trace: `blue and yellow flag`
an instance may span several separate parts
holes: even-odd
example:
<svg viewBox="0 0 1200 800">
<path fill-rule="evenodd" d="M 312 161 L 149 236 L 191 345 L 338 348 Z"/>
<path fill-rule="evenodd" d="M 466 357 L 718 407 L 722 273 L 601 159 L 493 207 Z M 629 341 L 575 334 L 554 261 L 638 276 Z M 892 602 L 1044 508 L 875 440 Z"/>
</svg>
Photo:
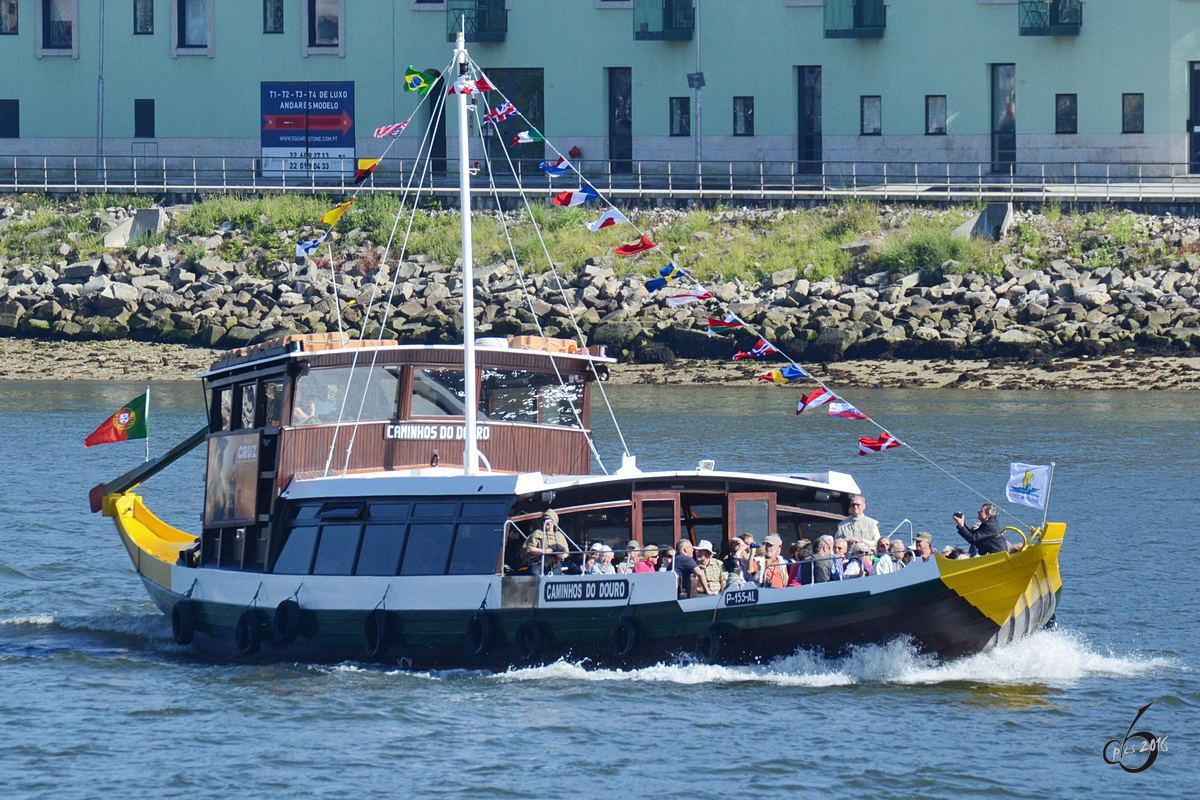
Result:
<svg viewBox="0 0 1200 800">
<path fill-rule="evenodd" d="M 437 73 L 433 73 L 417 71 L 410 65 L 405 75 L 405 80 L 404 89 L 407 91 L 413 91 L 418 92 L 423 98 L 432 87 L 433 83 L 440 77 Z"/>
<path fill-rule="evenodd" d="M 652 279 L 645 284 L 647 290 L 652 292 L 664 287 L 677 278 L 681 273 L 680 269 L 672 263 L 670 263 L 660 270 L 660 277 Z"/>
</svg>

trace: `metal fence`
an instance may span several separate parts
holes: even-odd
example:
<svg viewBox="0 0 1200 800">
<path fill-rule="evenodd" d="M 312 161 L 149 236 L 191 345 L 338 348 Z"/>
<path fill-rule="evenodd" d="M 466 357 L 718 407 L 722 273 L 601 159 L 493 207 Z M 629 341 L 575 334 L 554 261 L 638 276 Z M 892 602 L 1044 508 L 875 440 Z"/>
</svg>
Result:
<svg viewBox="0 0 1200 800">
<path fill-rule="evenodd" d="M 1186 163 L 1098 163 L 1076 162 L 994 164 L 990 162 L 870 161 L 780 162 L 752 161 L 583 161 L 576 165 L 591 183 L 614 199 L 662 200 L 817 201 L 857 197 L 888 201 L 965 202 L 995 200 L 1098 203 L 1200 201 L 1200 175 L 1192 175 Z M 264 172 L 261 159 L 251 157 L 45 156 L 0 156 L 0 192 L 214 193 L 219 192 L 341 193 L 354 190 L 355 161 L 343 159 L 331 172 Z M 458 193 L 457 163 L 392 158 L 380 164 L 360 188 L 365 192 L 400 193 L 408 185 L 421 188 L 422 196 L 446 197 Z M 556 192 L 579 187 L 578 175 L 552 179 L 534 161 L 515 162 L 521 186 L 531 193 Z M 503 197 L 517 197 L 518 185 L 505 161 L 496 163 L 496 191 Z M 473 171 L 472 184 L 478 194 L 490 192 L 486 167 Z"/>
</svg>

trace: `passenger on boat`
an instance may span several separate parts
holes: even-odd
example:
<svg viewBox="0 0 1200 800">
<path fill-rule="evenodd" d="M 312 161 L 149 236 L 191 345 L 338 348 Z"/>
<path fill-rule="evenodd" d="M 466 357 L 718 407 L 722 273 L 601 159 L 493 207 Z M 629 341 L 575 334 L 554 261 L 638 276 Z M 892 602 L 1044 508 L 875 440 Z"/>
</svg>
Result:
<svg viewBox="0 0 1200 800">
<path fill-rule="evenodd" d="M 641 546 L 636 540 L 630 540 L 627 544 L 625 550 L 625 559 L 617 565 L 616 569 L 618 574 L 629 574 L 633 572 L 636 565 L 641 559 Z"/>
<path fill-rule="evenodd" d="M 676 553 L 674 548 L 667 548 L 660 551 L 656 569 L 660 572 L 671 572 L 674 568 L 674 561 Z"/>
<path fill-rule="evenodd" d="M 881 559 L 889 553 L 891 545 L 891 540 L 887 537 L 881 537 L 879 541 L 876 544 L 876 551 L 872 559 L 872 565 L 874 566 L 878 564 Z"/>
<path fill-rule="evenodd" d="M 726 574 L 727 576 L 726 588 L 732 590 L 740 590 L 745 588 L 746 584 L 741 565 L 735 562 L 731 569 L 727 560 L 723 564 L 727 570 Z"/>
<path fill-rule="evenodd" d="M 985 555 L 1007 551 L 1007 543 L 1002 534 L 997 519 L 998 510 L 996 506 L 989 503 L 983 505 L 978 513 L 980 523 L 973 528 L 967 529 L 962 513 L 956 513 L 953 517 L 959 534 L 971 545 L 970 555 Z"/>
<path fill-rule="evenodd" d="M 948 546 L 939 551 L 944 558 L 951 560 L 956 560 L 962 558 L 967 558 L 966 553 L 963 549 L 950 546 Z"/>
<path fill-rule="evenodd" d="M 601 544 L 596 561 L 590 569 L 589 574 L 615 574 L 616 570 L 612 563 L 614 552 L 610 546 Z"/>
<path fill-rule="evenodd" d="M 833 549 L 832 573 L 831 580 L 841 580 L 844 574 L 844 570 L 848 560 L 849 544 L 847 539 L 835 539 Z"/>
<path fill-rule="evenodd" d="M 591 574 L 596 563 L 603 544 L 599 542 L 595 542 L 589 549 L 584 558 L 583 570 L 583 574 Z"/>
<path fill-rule="evenodd" d="M 321 398 L 315 388 L 307 385 L 305 381 L 300 381 L 297 390 L 298 397 L 293 410 L 293 425 L 309 425 L 332 421 L 328 418 L 336 408 L 338 404 L 331 398 L 337 390 L 332 386 L 327 387 L 328 397 Z"/>
<path fill-rule="evenodd" d="M 904 567 L 904 556 L 906 549 L 905 543 L 901 539 L 897 539 L 891 542 L 889 552 L 882 557 L 875 565 L 873 574 L 877 575 L 888 574 L 898 571 Z"/>
<path fill-rule="evenodd" d="M 868 574 L 863 561 L 868 558 L 871 551 L 869 546 L 862 542 L 859 542 L 854 545 L 853 549 L 843 563 L 843 579 L 849 579 L 863 577 Z"/>
<path fill-rule="evenodd" d="M 728 580 L 728 573 L 721 561 L 713 558 L 713 546 L 708 540 L 702 540 L 694 547 L 699 570 L 705 578 L 697 583 L 697 589 L 699 593 L 714 595 L 723 591 Z"/>
<path fill-rule="evenodd" d="M 724 559 L 725 569 L 732 575 L 736 569 L 739 575 L 747 575 L 750 546 L 741 538 L 734 538 L 726 542 L 727 553 Z"/>
<path fill-rule="evenodd" d="M 639 574 L 656 572 L 658 552 L 658 547 L 652 544 L 644 547 L 641 552 L 642 560 L 638 561 L 632 571 Z"/>
<path fill-rule="evenodd" d="M 694 597 L 697 591 L 697 583 L 707 580 L 694 556 L 694 550 L 691 541 L 687 539 L 681 539 L 676 547 L 677 552 L 674 561 L 674 570 L 677 575 L 680 597 Z"/>
<path fill-rule="evenodd" d="M 772 534 L 766 537 L 764 541 L 764 555 L 756 556 L 750 560 L 749 574 L 758 584 L 762 588 L 784 588 L 788 581 L 788 563 L 781 557 L 782 541 L 778 535 Z"/>
<path fill-rule="evenodd" d="M 816 546 L 816 553 L 814 557 L 813 578 L 814 583 L 820 583 L 838 579 L 841 577 L 834 577 L 833 568 L 836 559 L 833 555 L 834 539 L 829 535 L 823 535 L 818 538 Z"/>
<path fill-rule="evenodd" d="M 544 570 L 546 564 L 542 564 L 543 556 L 550 552 L 553 545 L 561 545 L 564 551 L 569 551 L 567 538 L 558 526 L 559 519 L 557 513 L 553 509 L 549 509 L 544 512 L 539 529 L 530 534 L 523 544 L 521 552 L 522 559 L 524 566 L 531 567 L 535 563 L 539 563 Z"/>
<path fill-rule="evenodd" d="M 807 539 L 800 539 L 793 550 L 794 554 L 793 561 L 789 568 L 789 578 L 787 587 L 813 584 L 813 546 L 811 541 Z"/>
<path fill-rule="evenodd" d="M 854 541 L 862 541 L 873 547 L 880 537 L 880 534 L 877 521 L 865 515 L 866 502 L 864 497 L 858 495 L 851 498 L 850 509 L 850 516 L 837 525 L 836 538 Z"/>
<path fill-rule="evenodd" d="M 534 561 L 529 567 L 529 574 L 537 576 L 546 575 L 558 575 L 579 574 L 579 566 L 568 561 L 569 552 L 566 546 L 561 544 L 553 544 L 546 550 L 546 557 Z"/>
<path fill-rule="evenodd" d="M 932 545 L 931 543 L 932 537 L 930 533 L 923 531 L 916 534 L 914 546 L 916 552 L 914 558 L 918 558 L 924 562 L 928 562 L 932 557 Z"/>
</svg>

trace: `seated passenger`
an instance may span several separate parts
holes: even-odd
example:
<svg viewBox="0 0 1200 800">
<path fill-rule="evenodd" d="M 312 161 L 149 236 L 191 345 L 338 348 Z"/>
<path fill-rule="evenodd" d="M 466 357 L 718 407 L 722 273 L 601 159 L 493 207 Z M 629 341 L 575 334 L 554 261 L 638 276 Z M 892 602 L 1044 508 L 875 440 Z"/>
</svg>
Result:
<svg viewBox="0 0 1200 800">
<path fill-rule="evenodd" d="M 843 567 L 843 579 L 846 580 L 854 578 L 863 577 L 868 574 L 863 561 L 869 557 L 871 550 L 870 546 L 863 542 L 858 542 L 844 562 Z"/>
<path fill-rule="evenodd" d="M 916 534 L 915 541 L 915 547 L 916 553 L 915 557 L 919 557 L 921 561 L 927 562 L 931 560 L 932 556 L 931 534 L 923 531 Z M 905 563 L 909 563 L 914 557 L 911 553 Z"/>
<path fill-rule="evenodd" d="M 944 558 L 951 560 L 955 560 L 966 556 L 964 549 L 948 546 L 939 551 Z"/>
<path fill-rule="evenodd" d="M 876 545 L 875 552 L 872 559 L 872 566 L 877 565 L 880 560 L 890 552 L 891 540 L 887 537 L 881 537 Z"/>
<path fill-rule="evenodd" d="M 833 554 L 834 540 L 832 536 L 823 535 L 818 538 L 816 545 L 816 553 L 813 559 L 813 583 L 821 583 L 840 579 L 840 572 L 837 578 L 834 577 L 833 566 L 835 558 Z"/>
<path fill-rule="evenodd" d="M 812 559 L 813 549 L 812 542 L 807 539 L 801 539 L 794 550 L 795 557 L 789 568 L 789 579 L 787 586 L 794 586 L 807 585 L 813 583 L 813 567 L 814 563 Z"/>
<path fill-rule="evenodd" d="M 736 570 L 743 577 L 748 569 L 748 561 L 749 547 L 743 539 L 735 538 L 727 541 L 726 548 L 728 552 L 724 560 L 725 569 L 731 574 Z"/>
<path fill-rule="evenodd" d="M 695 546 L 695 553 L 699 568 L 705 578 L 697 583 L 697 589 L 699 593 L 714 595 L 723 591 L 728 580 L 728 573 L 721 561 L 713 558 L 713 546 L 708 540 L 702 540 Z"/>
<path fill-rule="evenodd" d="M 693 545 L 689 539 L 681 539 L 676 548 L 676 554 L 673 561 L 681 598 L 694 597 L 698 590 L 697 585 L 707 579 L 694 556 Z"/>
<path fill-rule="evenodd" d="M 833 560 L 831 564 L 832 573 L 831 580 L 841 580 L 848 557 L 849 547 L 848 539 L 835 539 L 833 547 Z"/>
<path fill-rule="evenodd" d="M 594 562 L 588 570 L 586 574 L 616 574 L 616 569 L 612 562 L 614 552 L 610 546 L 601 543 L 597 543 L 599 548 L 596 553 L 596 557 Z"/>
<path fill-rule="evenodd" d="M 730 568 L 730 562 L 727 560 L 722 563 L 726 570 L 726 588 L 730 590 L 740 590 L 745 588 L 746 584 L 741 565 L 735 562 Z"/>
<path fill-rule="evenodd" d="M 782 541 L 778 535 L 772 534 L 766 537 L 764 541 L 764 555 L 756 556 L 750 560 L 749 574 L 761 588 L 782 588 L 786 586 L 788 579 L 788 563 L 781 557 Z"/>
<path fill-rule="evenodd" d="M 906 548 L 905 543 L 900 538 L 892 541 L 889 553 L 883 556 L 875 566 L 874 574 L 879 575 L 893 573 L 903 568 L 904 564 L 903 558 Z"/>
<path fill-rule="evenodd" d="M 651 544 L 644 547 L 641 552 L 641 560 L 636 563 L 632 572 L 639 574 L 656 572 L 656 565 L 658 553 L 658 547 Z"/>
<path fill-rule="evenodd" d="M 531 570 L 534 563 L 539 563 L 539 570 L 549 572 L 544 558 L 555 544 L 562 547 L 563 552 L 568 552 L 568 543 L 565 535 L 558 526 L 559 519 L 557 513 L 551 509 L 544 511 L 539 529 L 530 534 L 526 539 L 521 549 L 522 564 Z"/>
<path fill-rule="evenodd" d="M 865 515 L 866 502 L 864 497 L 857 495 L 850 500 L 850 515 L 837 525 L 836 538 L 864 542 L 873 548 L 880 537 L 880 534 L 877 521 Z"/>
<path fill-rule="evenodd" d="M 569 571 L 573 566 L 577 574 L 578 566 L 568 562 L 569 553 L 566 547 L 560 544 L 552 544 L 549 549 L 544 559 L 540 558 L 532 563 L 529 568 L 529 574 L 538 576 L 545 575 L 556 575 L 573 574 Z"/>
<path fill-rule="evenodd" d="M 670 572 L 674 570 L 674 560 L 677 552 L 672 548 L 667 548 L 660 552 L 657 564 L 657 571 L 662 572 Z"/>
<path fill-rule="evenodd" d="M 980 523 L 972 528 L 967 529 L 962 513 L 957 513 L 953 515 L 959 535 L 963 537 L 971 546 L 970 554 L 989 555 L 987 554 L 1007 552 L 1008 546 L 997 520 L 998 509 L 995 505 L 988 503 L 983 505 L 978 513 Z"/>
<path fill-rule="evenodd" d="M 620 563 L 616 567 L 618 574 L 629 574 L 633 572 L 636 565 L 641 559 L 641 546 L 636 540 L 630 540 L 627 544 L 625 550 L 625 559 Z"/>
<path fill-rule="evenodd" d="M 589 549 L 585 555 L 583 567 L 583 574 L 591 574 L 596 563 L 603 544 L 599 542 L 595 542 Z"/>
</svg>

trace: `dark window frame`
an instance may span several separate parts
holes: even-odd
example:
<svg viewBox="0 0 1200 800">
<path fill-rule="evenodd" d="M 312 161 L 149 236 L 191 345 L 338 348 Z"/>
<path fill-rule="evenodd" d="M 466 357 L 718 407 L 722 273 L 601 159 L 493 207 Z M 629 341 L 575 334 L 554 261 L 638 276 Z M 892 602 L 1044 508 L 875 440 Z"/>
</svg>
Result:
<svg viewBox="0 0 1200 800">
<path fill-rule="evenodd" d="M 882 136 L 882 99 L 881 95 L 864 95 L 860 97 L 860 136 Z M 868 132 L 866 128 L 866 114 L 868 101 L 873 101 L 878 102 L 878 128 L 872 132 Z"/>
<path fill-rule="evenodd" d="M 1145 130 L 1145 97 L 1144 93 L 1122 93 L 1122 134 L 1144 134 Z M 1136 123 L 1131 125 L 1131 121 L 1129 103 L 1131 98 L 1137 98 Z"/>
<path fill-rule="evenodd" d="M 1 99 L 0 104 L 0 139 L 20 139 L 20 99 Z M 8 115 L 12 114 L 11 121 Z"/>
<path fill-rule="evenodd" d="M 1055 133 L 1063 135 L 1072 135 L 1078 133 L 1078 95 L 1073 93 L 1060 93 L 1055 95 Z"/>
<path fill-rule="evenodd" d="M 268 35 L 285 34 L 285 22 L 284 5 L 283 0 L 263 0 L 263 34 Z M 277 7 L 280 12 L 277 30 L 271 29 L 269 25 L 270 19 L 269 14 L 271 5 Z"/>
<path fill-rule="evenodd" d="M 925 95 L 925 134 L 931 136 L 943 136 L 948 134 L 948 104 L 946 95 Z M 935 130 L 933 125 L 931 125 L 931 101 L 941 99 L 941 126 L 940 130 Z"/>
<path fill-rule="evenodd" d="M 754 136 L 754 96 L 735 96 L 733 99 L 733 136 Z M 739 132 L 738 127 L 739 100 L 743 108 L 741 108 L 742 115 L 743 129 Z"/>
<path fill-rule="evenodd" d="M 154 0 L 134 0 L 133 4 L 133 35 L 154 35 Z M 142 4 L 149 4 L 150 13 L 149 16 L 149 30 L 138 30 L 138 7 Z"/>
<path fill-rule="evenodd" d="M 683 96 L 681 97 L 669 97 L 669 135 L 673 137 L 691 137 L 691 118 L 690 97 Z M 683 122 L 684 132 L 680 133 L 676 132 L 676 124 L 677 118 Z M 677 116 L 677 109 L 680 110 Z"/>
</svg>

